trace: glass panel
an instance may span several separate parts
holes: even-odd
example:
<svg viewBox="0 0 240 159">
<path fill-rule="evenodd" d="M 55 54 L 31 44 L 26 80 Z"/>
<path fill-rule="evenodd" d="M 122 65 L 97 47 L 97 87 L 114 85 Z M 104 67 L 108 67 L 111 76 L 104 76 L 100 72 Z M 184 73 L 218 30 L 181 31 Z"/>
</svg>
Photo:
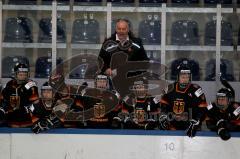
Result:
<svg viewBox="0 0 240 159">
<path fill-rule="evenodd" d="M 67 12 L 62 12 L 67 20 L 66 27 L 67 25 L 67 36 L 68 34 L 67 42 L 67 46 L 65 50 L 67 52 L 62 51 L 61 55 L 58 48 L 58 55 L 56 56 L 63 58 L 64 60 L 67 59 L 64 66 L 65 66 L 64 71 L 66 71 L 66 77 L 72 79 L 94 79 L 96 74 L 98 70 L 98 63 L 97 58 L 102 44 L 105 38 L 106 38 L 107 30 L 106 26 L 107 22 L 107 13 L 101 11 L 97 12 L 93 11 L 80 11 L 85 9 L 85 6 L 81 5 L 83 3 L 75 3 L 75 9 L 77 10 L 69 14 Z M 94 5 L 101 5 L 102 3 L 92 2 L 94 3 L 90 3 L 85 2 L 84 5 L 89 5 L 94 8 L 100 7 Z"/>
<path fill-rule="evenodd" d="M 215 18 L 216 18 L 216 14 L 206 13 L 193 13 L 195 14 L 187 13 L 167 13 L 167 20 L 166 25 L 167 31 L 166 30 L 167 37 L 166 42 L 168 47 L 166 53 L 166 63 L 169 70 L 167 75 L 167 79 L 176 80 L 176 67 L 182 60 L 186 58 L 192 66 L 192 73 L 193 71 L 192 79 L 195 81 L 201 81 L 206 79 L 206 62 L 211 58 L 215 58 L 215 47 L 216 43 L 209 34 L 211 33 L 211 28 L 207 27 L 208 26 L 208 22 Z"/>
<path fill-rule="evenodd" d="M 51 17 L 51 9 L 48 11 L 32 10 L 34 11 L 28 10 L 23 10 L 22 8 L 18 8 L 18 10 L 3 10 L 3 39 L 2 70 L 3 74 L 2 75 L 4 78 L 12 76 L 12 68 L 14 67 L 15 63 L 19 62 L 28 63 L 31 71 L 30 76 L 32 78 L 37 77 L 37 78 L 41 76 L 36 75 L 36 67 L 35 69 L 37 59 L 43 56 L 48 56 L 48 51 L 44 51 L 48 48 L 51 49 L 51 43 L 44 44 L 45 41 L 42 41 L 41 38 L 44 32 L 51 34 L 48 30 L 43 30 L 47 28 L 41 23 L 41 18 Z"/>
<path fill-rule="evenodd" d="M 236 15 L 232 13 L 233 14 L 223 14 L 222 17 L 222 27 L 221 38 L 221 42 L 223 46 L 221 50 L 221 62 L 220 67 L 222 75 L 226 80 L 230 81 L 234 81 L 239 80 L 239 64 L 238 55 L 235 51 L 233 46 L 236 46 L 238 43 L 239 20 Z"/>
</svg>

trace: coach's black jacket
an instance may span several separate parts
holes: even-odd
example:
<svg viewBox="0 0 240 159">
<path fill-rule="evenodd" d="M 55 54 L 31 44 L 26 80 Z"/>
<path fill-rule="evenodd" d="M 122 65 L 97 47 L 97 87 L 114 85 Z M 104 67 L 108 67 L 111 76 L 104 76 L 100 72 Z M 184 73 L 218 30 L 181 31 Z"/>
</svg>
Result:
<svg viewBox="0 0 240 159">
<path fill-rule="evenodd" d="M 115 33 L 111 35 L 111 37 L 105 40 L 100 51 L 99 56 L 98 58 L 103 60 L 103 65 L 101 69 L 102 73 L 104 73 L 107 68 L 110 68 L 111 58 L 113 54 L 118 52 L 121 51 L 127 54 L 128 56 L 128 61 L 147 61 L 149 60 L 144 49 L 142 42 L 143 41 L 139 38 L 134 37 L 130 32 L 129 37 L 129 41 L 131 41 L 131 43 L 130 47 L 126 49 L 122 49 L 121 47 L 115 47 L 114 49 L 110 50 L 107 49 L 106 44 L 107 43 L 110 41 L 114 41 L 118 43 L 119 44 L 120 42 L 116 40 L 116 33 Z"/>
</svg>

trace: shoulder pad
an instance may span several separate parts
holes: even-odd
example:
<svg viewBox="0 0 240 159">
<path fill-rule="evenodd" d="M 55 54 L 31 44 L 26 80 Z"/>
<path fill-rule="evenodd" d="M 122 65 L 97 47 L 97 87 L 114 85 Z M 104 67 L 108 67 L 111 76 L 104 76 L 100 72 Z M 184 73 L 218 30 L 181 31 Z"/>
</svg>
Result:
<svg viewBox="0 0 240 159">
<path fill-rule="evenodd" d="M 35 82 L 33 81 L 27 81 L 29 82 L 25 84 L 25 87 L 27 90 L 31 88 L 32 87 L 37 86 Z"/>
<path fill-rule="evenodd" d="M 204 95 L 202 88 L 200 86 L 194 93 L 196 97 L 200 97 L 203 93 Z"/>
<path fill-rule="evenodd" d="M 161 97 L 159 94 L 157 97 L 156 95 L 153 99 L 153 100 L 155 104 L 160 103 Z"/>
<path fill-rule="evenodd" d="M 208 110 L 211 110 L 213 107 L 212 103 L 210 103 L 207 107 Z"/>
<path fill-rule="evenodd" d="M 235 109 L 233 113 L 236 117 L 237 116 L 240 114 L 240 107 L 239 107 Z"/>
</svg>

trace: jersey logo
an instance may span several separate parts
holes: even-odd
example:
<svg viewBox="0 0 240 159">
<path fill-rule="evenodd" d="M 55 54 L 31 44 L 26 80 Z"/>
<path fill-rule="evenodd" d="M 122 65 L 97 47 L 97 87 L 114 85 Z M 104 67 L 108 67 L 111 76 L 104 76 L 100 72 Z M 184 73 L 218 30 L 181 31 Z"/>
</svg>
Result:
<svg viewBox="0 0 240 159">
<path fill-rule="evenodd" d="M 184 111 L 185 103 L 182 101 L 174 101 L 173 112 L 176 114 L 182 114 Z"/>
<path fill-rule="evenodd" d="M 105 113 L 105 106 L 102 104 L 98 104 L 94 105 L 94 118 L 100 118 L 104 117 Z"/>
<path fill-rule="evenodd" d="M 25 85 L 26 90 L 27 89 L 28 90 L 32 87 L 36 86 L 36 83 L 32 81 L 31 81 L 29 82 Z"/>
<path fill-rule="evenodd" d="M 10 106 L 11 106 L 13 110 L 18 109 L 20 105 L 20 96 L 10 96 Z"/>
<path fill-rule="evenodd" d="M 201 88 L 199 88 L 195 93 L 196 96 L 199 97 L 203 94 L 203 92 Z"/>
<path fill-rule="evenodd" d="M 137 121 L 138 122 L 140 123 L 145 121 L 145 111 L 143 110 L 137 110 L 136 109 L 135 114 Z"/>
</svg>

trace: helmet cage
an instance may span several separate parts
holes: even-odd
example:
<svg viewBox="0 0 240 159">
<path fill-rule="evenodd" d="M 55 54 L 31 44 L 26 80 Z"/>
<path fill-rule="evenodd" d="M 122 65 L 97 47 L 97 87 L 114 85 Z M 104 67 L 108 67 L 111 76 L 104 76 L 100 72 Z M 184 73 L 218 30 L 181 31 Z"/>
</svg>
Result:
<svg viewBox="0 0 240 159">
<path fill-rule="evenodd" d="M 109 80 L 107 76 L 105 75 L 97 75 L 97 77 L 95 79 L 95 87 L 99 89 L 108 89 L 109 87 Z"/>
</svg>

